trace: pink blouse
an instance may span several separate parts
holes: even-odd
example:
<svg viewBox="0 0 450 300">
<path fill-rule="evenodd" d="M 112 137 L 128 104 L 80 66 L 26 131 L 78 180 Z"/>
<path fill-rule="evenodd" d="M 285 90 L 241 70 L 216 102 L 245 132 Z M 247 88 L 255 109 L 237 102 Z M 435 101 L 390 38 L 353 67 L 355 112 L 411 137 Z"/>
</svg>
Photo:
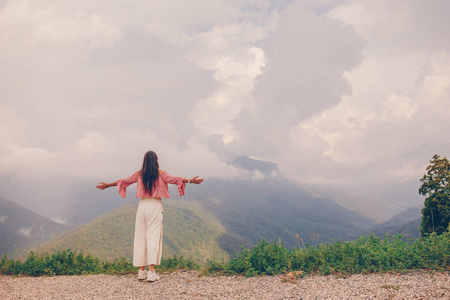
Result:
<svg viewBox="0 0 450 300">
<path fill-rule="evenodd" d="M 159 175 L 154 185 L 154 188 L 151 194 L 146 193 L 144 187 L 142 179 L 141 170 L 139 170 L 127 178 L 122 179 L 118 180 L 117 184 L 119 191 L 120 195 L 125 198 L 126 196 L 126 188 L 130 185 L 137 182 L 137 187 L 136 198 L 149 197 L 159 197 L 169 199 L 168 183 L 177 185 L 180 196 L 186 195 L 184 192 L 186 184 L 182 182 L 185 178 L 173 176 L 163 170 L 159 170 Z"/>
</svg>

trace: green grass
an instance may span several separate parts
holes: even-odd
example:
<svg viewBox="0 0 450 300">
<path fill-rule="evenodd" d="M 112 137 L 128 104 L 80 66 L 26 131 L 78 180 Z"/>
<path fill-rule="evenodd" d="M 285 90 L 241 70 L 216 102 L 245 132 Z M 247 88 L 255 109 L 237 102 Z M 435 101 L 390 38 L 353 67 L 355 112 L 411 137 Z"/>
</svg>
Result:
<svg viewBox="0 0 450 300">
<path fill-rule="evenodd" d="M 401 236 L 387 236 L 383 239 L 375 236 L 361 237 L 354 241 L 344 242 L 338 241 L 328 244 L 323 244 L 316 247 L 310 246 L 289 250 L 276 241 L 270 242 L 263 240 L 251 249 L 243 249 L 236 258 L 230 260 L 210 261 L 205 265 L 201 266 L 193 260 L 175 256 L 162 260 L 161 265 L 157 267 L 159 271 L 170 271 L 184 269 L 203 271 L 204 274 L 243 275 L 248 277 L 258 275 L 273 275 L 284 274 L 291 271 L 301 271 L 302 276 L 310 273 L 327 275 L 334 274 L 355 274 L 393 272 L 403 272 L 408 270 L 419 269 L 442 271 L 450 271 L 450 232 L 439 235 L 433 234 L 414 240 L 404 241 Z M 38 276 L 96 274 L 128 274 L 137 272 L 137 268 L 126 258 L 116 259 L 112 261 L 98 259 L 89 254 L 85 256 L 69 250 L 65 250 L 50 254 L 45 253 L 40 255 L 31 252 L 25 261 L 8 259 L 6 255 L 0 259 L 0 273 L 5 274 Z"/>
</svg>

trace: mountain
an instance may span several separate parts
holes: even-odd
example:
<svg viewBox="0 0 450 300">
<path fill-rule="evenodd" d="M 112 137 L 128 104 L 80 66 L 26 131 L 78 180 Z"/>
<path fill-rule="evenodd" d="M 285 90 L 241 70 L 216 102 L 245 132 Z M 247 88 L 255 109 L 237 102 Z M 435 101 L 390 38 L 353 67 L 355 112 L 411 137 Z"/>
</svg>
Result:
<svg viewBox="0 0 450 300">
<path fill-rule="evenodd" d="M 402 225 L 396 226 L 392 226 L 377 228 L 372 230 L 368 230 L 360 235 L 370 236 L 372 234 L 378 237 L 383 237 L 387 234 L 394 236 L 395 235 L 402 235 L 405 239 L 412 238 L 420 238 L 420 232 L 421 218 L 417 218 L 419 219 L 412 220 Z M 347 239 L 352 240 L 359 236 L 353 236 Z"/>
<path fill-rule="evenodd" d="M 284 180 L 275 179 L 255 180 L 226 180 L 213 179 L 205 181 L 201 186 L 188 185 L 185 197 L 163 200 L 164 210 L 164 221 L 163 256 L 181 255 L 205 262 L 209 259 L 218 259 L 225 258 L 240 250 L 241 246 L 252 247 L 261 239 L 280 240 L 288 247 L 301 246 L 301 239 L 304 243 L 317 244 L 330 241 L 361 232 L 361 230 L 374 222 L 355 211 L 348 210 L 331 200 L 315 197 L 303 189 Z M 39 247 L 39 251 L 53 251 L 68 248 L 90 253 L 96 256 L 109 259 L 123 256 L 131 258 L 134 230 L 134 222 L 137 203 L 124 205 L 96 218 L 90 222 L 67 231 L 52 241 Z M 176 190 L 172 187 L 171 194 L 176 196 Z"/>
<path fill-rule="evenodd" d="M 377 224 L 371 227 L 360 235 L 368 236 L 372 234 L 379 237 L 383 237 L 387 234 L 394 235 L 401 235 L 407 238 L 416 238 L 420 237 L 420 225 L 422 220 L 421 215 L 422 206 L 414 206 L 403 211 L 397 214 L 390 219 L 382 223 Z M 352 240 L 358 237 L 356 236 L 352 236 L 347 240 Z"/>
<path fill-rule="evenodd" d="M 418 219 L 421 219 L 422 215 L 421 212 L 423 207 L 421 206 L 413 206 L 397 214 L 390 219 L 382 223 L 374 225 L 370 229 L 376 230 L 375 229 L 391 227 L 400 227 L 412 221 L 414 221 Z"/>
<path fill-rule="evenodd" d="M 257 170 L 264 174 L 271 174 L 272 172 L 277 170 L 277 166 L 275 163 L 264 161 L 258 160 L 243 156 L 233 159 L 235 160 L 231 163 L 234 165 L 244 169 L 251 170 L 249 171 Z"/>
<path fill-rule="evenodd" d="M 208 259 L 216 259 L 220 260 L 228 257 L 227 253 L 221 249 L 217 242 L 219 237 L 225 230 L 213 215 L 203 210 L 200 203 L 194 201 L 178 200 L 168 200 L 163 200 L 164 211 L 163 232 L 163 257 L 169 257 L 175 255 L 193 258 L 197 261 L 204 262 Z M 112 259 L 122 257 L 132 258 L 135 216 L 138 202 L 125 204 L 105 214 L 98 217 L 86 224 L 74 228 L 60 235 L 52 241 L 39 246 L 37 252 L 53 252 L 69 248 L 74 250 L 92 254 L 97 257 L 105 259 Z"/>
<path fill-rule="evenodd" d="M 298 245 L 297 234 L 304 240 L 308 242 L 308 237 L 312 235 L 319 237 L 316 243 L 327 242 L 360 232 L 374 222 L 355 211 L 349 210 L 329 199 L 315 197 L 305 190 L 285 180 L 272 178 L 260 180 L 225 180 L 213 179 L 204 182 L 202 188 L 189 189 L 189 196 L 201 202 L 205 209 L 214 213 L 221 221 L 228 233 L 233 234 L 229 239 L 245 240 L 250 244 L 255 244 L 262 238 L 269 240 L 282 240 L 287 247 Z"/>
<path fill-rule="evenodd" d="M 401 207 L 384 199 L 358 196 L 348 192 L 328 187 L 308 185 L 303 187 L 314 196 L 320 198 L 330 199 L 348 209 L 357 211 L 367 218 L 376 221 L 366 225 L 370 226 L 375 224 L 374 223 L 384 222 L 393 216 L 393 213 L 401 211 Z"/>
<path fill-rule="evenodd" d="M 0 198 L 0 255 L 6 254 L 9 256 L 16 254 L 19 249 L 33 249 L 37 244 L 45 242 L 51 239 L 69 228 L 35 213 L 14 202 Z"/>
</svg>

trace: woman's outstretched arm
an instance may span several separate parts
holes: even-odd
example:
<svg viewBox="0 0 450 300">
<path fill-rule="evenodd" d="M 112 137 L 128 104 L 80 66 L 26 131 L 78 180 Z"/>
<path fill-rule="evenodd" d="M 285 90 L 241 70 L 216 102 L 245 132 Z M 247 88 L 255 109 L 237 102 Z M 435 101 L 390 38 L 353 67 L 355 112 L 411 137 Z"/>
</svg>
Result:
<svg viewBox="0 0 450 300">
<path fill-rule="evenodd" d="M 100 184 L 96 186 L 97 189 L 102 190 L 103 190 L 109 187 L 116 186 L 117 186 L 117 181 L 110 183 L 100 182 Z"/>
</svg>

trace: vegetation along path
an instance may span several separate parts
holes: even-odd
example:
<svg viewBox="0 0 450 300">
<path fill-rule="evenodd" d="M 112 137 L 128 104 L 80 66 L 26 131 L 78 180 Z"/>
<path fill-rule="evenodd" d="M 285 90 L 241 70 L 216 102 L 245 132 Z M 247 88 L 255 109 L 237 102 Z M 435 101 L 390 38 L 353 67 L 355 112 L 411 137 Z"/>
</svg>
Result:
<svg viewBox="0 0 450 300">
<path fill-rule="evenodd" d="M 346 278 L 331 276 L 321 276 L 309 275 L 303 278 L 292 278 L 285 275 L 271 276 L 264 276 L 247 278 L 240 276 L 200 276 L 198 271 L 188 271 L 162 274 L 161 280 L 154 283 L 138 282 L 134 276 L 100 275 L 38 277 L 0 275 L 0 299 L 7 299 L 182 299 L 373 299 L 450 299 L 450 274 L 441 272 L 412 271 L 402 274 L 383 274 L 353 275 Z"/>
</svg>

